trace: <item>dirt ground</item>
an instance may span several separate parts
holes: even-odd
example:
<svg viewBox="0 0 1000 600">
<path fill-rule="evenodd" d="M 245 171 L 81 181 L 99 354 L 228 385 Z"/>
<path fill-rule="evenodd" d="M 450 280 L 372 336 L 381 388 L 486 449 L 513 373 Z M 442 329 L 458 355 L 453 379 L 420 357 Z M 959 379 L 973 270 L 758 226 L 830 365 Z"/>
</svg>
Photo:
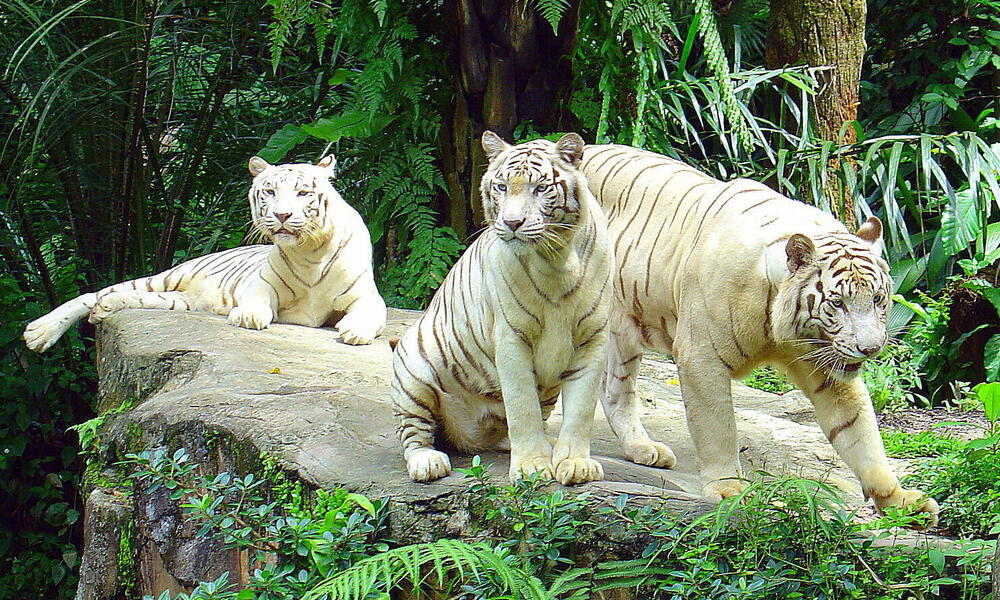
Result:
<svg viewBox="0 0 1000 600">
<path fill-rule="evenodd" d="M 983 436 L 989 422 L 981 411 L 965 411 L 951 410 L 940 408 L 932 409 L 911 409 L 878 415 L 878 421 L 880 429 L 893 429 L 911 433 L 930 431 L 943 435 L 947 435 L 966 440 L 974 439 Z M 944 423 L 961 423 L 952 425 L 941 425 Z"/>
</svg>

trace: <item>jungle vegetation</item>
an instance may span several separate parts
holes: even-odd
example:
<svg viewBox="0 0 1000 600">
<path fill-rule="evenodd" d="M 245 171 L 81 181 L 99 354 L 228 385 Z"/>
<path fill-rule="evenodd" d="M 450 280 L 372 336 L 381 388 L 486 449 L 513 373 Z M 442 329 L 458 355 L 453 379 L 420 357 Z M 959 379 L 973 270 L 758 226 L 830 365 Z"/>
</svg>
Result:
<svg viewBox="0 0 1000 600">
<path fill-rule="evenodd" d="M 27 353 L 19 337 L 25 323 L 75 295 L 240 243 L 247 235 L 245 160 L 256 153 L 270 161 L 315 160 L 332 149 L 341 164 L 335 186 L 367 220 L 375 248 L 379 288 L 391 306 L 420 308 L 481 224 L 477 182 L 485 164 L 476 138 L 487 127 L 512 141 L 576 130 L 589 142 L 630 144 L 680 158 L 723 179 L 751 177 L 853 223 L 873 213 L 882 218 L 898 296 L 892 319 L 898 340 L 865 373 L 879 409 L 979 404 L 975 385 L 1000 380 L 1000 329 L 997 260 L 1000 255 L 1000 3 L 996 0 L 711 0 L 524 0 L 330 0 L 226 0 L 0 0 L 0 230 L 0 299 L 2 303 L 0 389 L 0 485 L 8 508 L 0 518 L 0 598 L 69 597 L 81 538 L 78 439 L 68 428 L 94 416 L 93 328 L 82 324 L 44 357 Z"/>
</svg>

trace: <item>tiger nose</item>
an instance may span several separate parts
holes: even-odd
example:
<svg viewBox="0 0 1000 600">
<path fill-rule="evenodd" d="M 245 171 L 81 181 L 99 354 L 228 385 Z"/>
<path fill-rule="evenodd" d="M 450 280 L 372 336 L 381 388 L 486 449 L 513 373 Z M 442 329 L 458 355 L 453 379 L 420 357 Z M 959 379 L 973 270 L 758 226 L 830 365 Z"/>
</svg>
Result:
<svg viewBox="0 0 1000 600">
<path fill-rule="evenodd" d="M 275 217 L 279 220 L 280 223 L 284 223 L 291 215 L 291 213 L 273 213 Z"/>
<path fill-rule="evenodd" d="M 513 232 L 517 230 L 523 224 L 525 220 L 524 218 L 516 219 L 506 219 L 505 217 L 504 221 L 505 225 Z"/>
<path fill-rule="evenodd" d="M 881 346 L 860 347 L 859 345 L 858 350 L 866 356 L 870 357 L 879 352 L 881 348 Z"/>
</svg>

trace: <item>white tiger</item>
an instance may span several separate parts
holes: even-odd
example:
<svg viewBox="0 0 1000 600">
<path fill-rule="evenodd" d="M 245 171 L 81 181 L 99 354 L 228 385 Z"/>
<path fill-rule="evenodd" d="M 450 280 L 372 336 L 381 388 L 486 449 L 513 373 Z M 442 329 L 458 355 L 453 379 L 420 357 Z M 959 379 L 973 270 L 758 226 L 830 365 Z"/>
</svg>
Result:
<svg viewBox="0 0 1000 600">
<path fill-rule="evenodd" d="M 541 139 L 511 147 L 489 130 L 481 138 L 489 163 L 480 186 L 487 228 L 454 265 L 421 318 L 407 330 L 395 348 L 391 398 L 400 423 L 398 431 L 411 479 L 427 482 L 447 475 L 451 469 L 448 455 L 433 448 L 436 433 L 458 450 L 471 451 L 504 446 L 509 437 L 511 478 L 540 471 L 566 485 L 603 478 L 603 467 L 590 457 L 590 435 L 605 354 L 610 269 L 613 262 L 607 243 L 605 218 L 577 168 L 585 144 L 578 134 L 567 134 L 555 143 Z M 544 422 L 562 392 L 564 421 L 554 447 L 544 433 Z"/>
<path fill-rule="evenodd" d="M 587 146 L 581 167 L 607 216 L 618 267 L 614 280 L 604 409 L 609 422 L 624 445 L 626 456 L 637 463 L 673 467 L 675 457 L 665 445 L 651 441 L 642 425 L 634 386 L 643 346 L 671 353 L 679 368 L 682 397 L 707 496 L 721 499 L 739 493 L 745 486 L 741 476 L 730 381 L 765 363 L 777 366 L 811 399 L 821 429 L 861 482 L 864 493 L 879 507 L 914 505 L 937 521 L 938 503 L 916 490 L 902 489 L 885 456 L 869 394 L 857 374 L 864 360 L 880 352 L 887 340 L 885 323 L 893 284 L 882 256 L 882 225 L 872 217 L 853 236 L 832 216 L 747 179 L 721 182 L 685 164 L 660 155 L 623 146 Z"/>
<path fill-rule="evenodd" d="M 342 341 L 349 344 L 369 344 L 382 330 L 386 320 L 386 307 L 375 286 L 372 267 L 372 249 L 368 231 L 360 215 L 346 203 L 329 182 L 337 161 L 331 154 L 316 164 L 271 165 L 259 157 L 251 158 L 247 167 L 254 178 L 249 193 L 253 224 L 259 234 L 274 244 L 242 246 L 187 261 L 158 274 L 120 283 L 73 299 L 27 325 L 23 336 L 28 348 L 43 353 L 74 323 L 88 314 L 91 323 L 98 323 L 113 312 L 128 308 L 153 308 L 175 310 L 195 310 L 227 315 L 230 324 L 260 330 L 274 321 L 315 327 L 334 324 Z"/>
</svg>

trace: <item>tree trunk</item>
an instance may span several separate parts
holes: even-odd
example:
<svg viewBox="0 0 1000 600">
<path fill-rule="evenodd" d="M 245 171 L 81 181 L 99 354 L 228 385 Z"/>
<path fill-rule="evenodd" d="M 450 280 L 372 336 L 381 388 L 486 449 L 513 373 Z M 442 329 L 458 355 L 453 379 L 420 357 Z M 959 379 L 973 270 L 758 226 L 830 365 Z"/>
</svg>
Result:
<svg viewBox="0 0 1000 600">
<path fill-rule="evenodd" d="M 818 74 L 819 91 L 812 104 L 813 132 L 818 138 L 839 143 L 852 143 L 856 141 L 854 128 L 848 127 L 841 138 L 841 130 L 845 123 L 856 120 L 859 97 L 860 72 L 866 46 L 864 35 L 867 6 L 865 0 L 772 0 L 766 50 L 766 61 L 769 68 L 803 64 L 831 67 Z M 831 176 L 824 191 L 833 212 L 851 228 L 856 226 L 853 199 L 837 177 Z M 834 160 L 832 167 L 839 167 Z"/>
<path fill-rule="evenodd" d="M 511 142 L 515 126 L 529 120 L 535 129 L 544 133 L 559 131 L 567 126 L 569 113 L 566 107 L 572 77 L 571 56 L 575 44 L 581 0 L 571 0 L 558 28 L 558 34 L 523 0 L 446 0 L 445 13 L 451 28 L 448 38 L 454 45 L 452 52 L 455 94 L 451 114 L 446 117 L 442 132 L 443 161 L 450 202 L 446 212 L 449 223 L 464 241 L 484 219 L 477 186 L 487 163 L 479 139 L 484 130 L 490 129 Z"/>
</svg>

